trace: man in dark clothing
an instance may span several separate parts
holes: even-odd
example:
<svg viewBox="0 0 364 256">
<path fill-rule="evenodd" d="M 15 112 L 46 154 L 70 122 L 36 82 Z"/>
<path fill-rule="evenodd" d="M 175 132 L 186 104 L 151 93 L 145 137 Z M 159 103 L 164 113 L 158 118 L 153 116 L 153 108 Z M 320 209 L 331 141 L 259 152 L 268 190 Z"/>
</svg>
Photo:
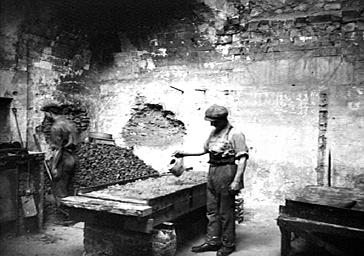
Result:
<svg viewBox="0 0 364 256">
<path fill-rule="evenodd" d="M 188 152 L 178 151 L 174 153 L 174 157 L 197 156 L 209 153 L 209 169 L 207 185 L 207 215 L 208 221 L 206 242 L 201 245 L 192 247 L 192 252 L 217 251 L 217 256 L 226 256 L 232 253 L 235 249 L 235 197 L 244 186 L 243 178 L 247 162 L 249 156 L 244 134 L 234 129 L 227 119 L 228 111 L 224 106 L 213 105 L 205 111 L 205 120 L 210 121 L 211 125 L 215 127 L 210 134 L 201 151 L 192 153 Z"/>
<path fill-rule="evenodd" d="M 75 164 L 76 160 L 74 152 L 77 144 L 77 135 L 76 128 L 73 122 L 69 120 L 62 115 L 61 110 L 57 105 L 49 104 L 40 109 L 45 112 L 46 117 L 53 121 L 50 132 L 50 138 L 51 148 L 56 149 L 52 159 L 51 168 L 51 173 L 53 180 L 53 190 L 57 205 L 59 206 L 61 198 L 68 196 L 72 190 L 69 186 L 74 172 Z"/>
</svg>

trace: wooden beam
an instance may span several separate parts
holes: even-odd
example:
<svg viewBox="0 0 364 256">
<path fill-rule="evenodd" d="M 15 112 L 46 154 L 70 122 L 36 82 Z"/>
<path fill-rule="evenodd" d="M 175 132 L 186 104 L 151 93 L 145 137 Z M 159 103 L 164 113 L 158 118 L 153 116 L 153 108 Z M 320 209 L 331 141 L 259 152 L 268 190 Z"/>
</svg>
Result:
<svg viewBox="0 0 364 256">
<path fill-rule="evenodd" d="M 139 217 L 122 215 L 105 212 L 98 212 L 90 210 L 83 208 L 69 208 L 70 216 L 74 220 L 101 226 L 117 229 L 123 229 L 132 231 L 136 231 L 146 233 L 150 233 L 156 225 L 153 218 L 147 217 Z"/>
<path fill-rule="evenodd" d="M 356 188 L 348 188 L 320 186 L 315 186 L 307 186 L 301 191 L 300 195 L 293 199 L 296 201 L 306 202 L 311 203 L 344 208 L 348 205 L 346 204 L 356 200 L 356 204 L 349 209 L 360 210 L 364 212 L 364 191 L 360 189 Z"/>
<path fill-rule="evenodd" d="M 332 242 L 326 241 L 319 236 L 319 234 L 325 233 L 321 228 L 317 228 L 320 225 L 316 224 L 316 228 L 310 228 L 302 222 L 298 225 L 294 220 L 280 219 L 279 224 L 282 235 L 282 242 L 281 246 L 282 248 L 281 255 L 284 256 L 289 255 L 290 249 L 290 241 L 287 237 L 287 233 L 293 232 L 299 236 L 307 240 L 312 243 L 316 244 L 317 246 L 325 248 L 326 250 L 334 255 L 341 256 L 345 256 L 352 255 L 347 249 L 341 248 Z M 334 235 L 326 229 L 326 234 Z M 341 234 L 335 234 L 335 238 L 338 235 L 342 235 Z M 359 256 L 362 253 L 357 252 Z"/>
<path fill-rule="evenodd" d="M 295 217 L 310 220 L 317 221 L 334 224 L 351 227 L 364 229 L 364 212 L 362 211 L 353 210 L 323 205 L 314 204 L 289 200 L 286 200 L 286 205 L 279 208 L 281 215 L 289 217 Z"/>
<path fill-rule="evenodd" d="M 142 205 L 113 201 L 109 200 L 105 200 L 80 196 L 71 196 L 62 198 L 61 203 L 66 206 L 76 208 L 84 208 L 90 210 L 107 212 L 122 215 L 144 217 L 150 215 L 152 212 L 152 208 L 146 205 Z"/>
<path fill-rule="evenodd" d="M 324 233 L 334 235 L 350 237 L 364 240 L 364 229 L 355 228 L 332 224 L 304 219 L 292 217 L 287 217 L 279 216 L 277 220 L 277 224 L 281 227 L 281 226 L 285 228 L 289 227 L 289 229 L 293 230 L 298 229 L 303 230 L 307 232 L 320 233 Z"/>
</svg>

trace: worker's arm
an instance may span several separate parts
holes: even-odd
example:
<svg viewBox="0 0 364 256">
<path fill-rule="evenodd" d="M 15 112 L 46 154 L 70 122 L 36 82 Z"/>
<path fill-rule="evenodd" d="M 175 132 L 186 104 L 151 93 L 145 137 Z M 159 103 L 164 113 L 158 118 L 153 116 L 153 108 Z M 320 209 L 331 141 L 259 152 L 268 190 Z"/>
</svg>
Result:
<svg viewBox="0 0 364 256">
<path fill-rule="evenodd" d="M 244 188 L 244 173 L 247 165 L 247 161 L 249 157 L 249 150 L 246 143 L 245 136 L 243 133 L 239 132 L 233 132 L 230 138 L 229 138 L 232 143 L 233 146 L 236 153 L 235 158 L 235 162 L 237 165 L 237 171 L 234 178 L 232 184 L 231 182 L 230 188 L 231 190 L 238 191 L 243 188 Z"/>
<path fill-rule="evenodd" d="M 208 153 L 207 149 L 203 148 L 203 149 L 200 150 L 202 151 L 191 152 L 177 151 L 172 154 L 174 156 L 178 158 L 188 156 L 200 156 L 205 154 Z"/>
<path fill-rule="evenodd" d="M 234 179 L 230 186 L 231 191 L 232 190 L 236 190 L 237 191 L 243 188 L 244 188 L 244 173 L 246 168 L 247 162 L 248 157 L 244 155 L 239 159 L 235 161 L 237 165 L 237 171 L 235 175 Z"/>
<path fill-rule="evenodd" d="M 208 149 L 208 143 L 211 136 L 211 132 L 208 138 L 204 143 L 202 148 L 198 151 L 192 152 L 194 151 L 188 152 L 182 151 L 180 150 L 176 151 L 171 155 L 178 158 L 188 156 L 200 156 L 205 154 L 209 152 Z"/>
</svg>

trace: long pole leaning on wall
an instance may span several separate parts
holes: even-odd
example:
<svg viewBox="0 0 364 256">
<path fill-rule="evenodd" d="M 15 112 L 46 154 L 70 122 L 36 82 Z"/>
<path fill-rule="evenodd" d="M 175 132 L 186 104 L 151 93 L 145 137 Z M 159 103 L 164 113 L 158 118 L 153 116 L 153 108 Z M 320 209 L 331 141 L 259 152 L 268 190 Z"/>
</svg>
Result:
<svg viewBox="0 0 364 256">
<path fill-rule="evenodd" d="M 318 148 L 317 169 L 316 167 L 317 175 L 317 185 L 324 185 L 331 186 L 331 151 L 327 152 L 327 144 L 328 146 L 327 136 L 329 103 L 328 100 L 328 90 L 322 90 L 319 94 L 319 123 L 318 144 Z"/>
<path fill-rule="evenodd" d="M 26 39 L 26 135 L 25 144 L 27 149 L 28 149 L 29 135 L 29 119 L 30 101 L 30 62 L 29 41 L 29 35 Z"/>
</svg>

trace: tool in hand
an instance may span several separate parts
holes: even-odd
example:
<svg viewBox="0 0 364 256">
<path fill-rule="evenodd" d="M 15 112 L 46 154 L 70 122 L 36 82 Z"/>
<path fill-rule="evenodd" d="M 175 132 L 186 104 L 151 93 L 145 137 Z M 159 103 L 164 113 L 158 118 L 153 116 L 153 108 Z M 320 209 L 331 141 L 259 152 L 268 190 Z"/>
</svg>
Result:
<svg viewBox="0 0 364 256">
<path fill-rule="evenodd" d="M 46 161 L 47 160 L 43 160 L 43 163 L 44 165 L 49 178 L 50 178 L 51 182 L 53 179 L 48 165 Z M 39 152 L 42 152 L 42 150 L 37 137 L 36 138 L 36 134 L 33 134 L 33 137 L 36 145 Z"/>
</svg>

